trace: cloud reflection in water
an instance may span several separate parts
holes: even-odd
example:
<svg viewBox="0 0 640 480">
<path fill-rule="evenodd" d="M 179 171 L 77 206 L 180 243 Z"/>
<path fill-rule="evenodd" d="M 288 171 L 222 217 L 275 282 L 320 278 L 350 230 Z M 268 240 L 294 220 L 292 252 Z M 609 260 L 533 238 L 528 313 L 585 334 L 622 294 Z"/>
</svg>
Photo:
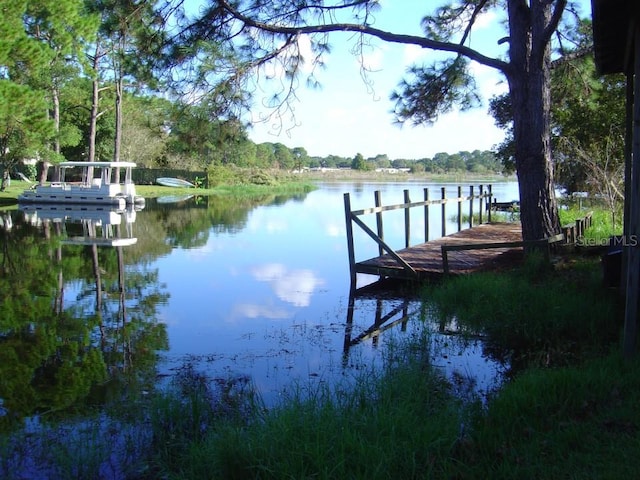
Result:
<svg viewBox="0 0 640 480">
<path fill-rule="evenodd" d="M 312 294 L 320 287 L 324 285 L 324 281 L 316 276 L 314 272 L 308 269 L 288 269 L 285 265 L 278 263 L 269 263 L 251 268 L 251 273 L 257 281 L 266 282 L 270 284 L 278 298 L 297 307 L 305 307 L 309 306 Z"/>
</svg>

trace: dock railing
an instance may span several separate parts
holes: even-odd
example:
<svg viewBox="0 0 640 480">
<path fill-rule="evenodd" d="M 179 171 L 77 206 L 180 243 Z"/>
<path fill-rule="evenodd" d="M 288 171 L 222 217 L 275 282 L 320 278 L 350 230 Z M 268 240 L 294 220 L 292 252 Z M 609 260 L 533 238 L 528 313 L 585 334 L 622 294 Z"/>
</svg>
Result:
<svg viewBox="0 0 640 480">
<path fill-rule="evenodd" d="M 413 268 L 397 254 L 395 250 L 385 242 L 384 237 L 383 212 L 404 209 L 404 232 L 405 248 L 409 248 L 411 244 L 411 223 L 410 208 L 424 208 L 424 243 L 428 242 L 430 235 L 429 227 L 430 207 L 440 205 L 441 227 L 441 237 L 447 236 L 446 203 L 457 202 L 457 230 L 462 231 L 463 205 L 468 201 L 468 228 L 472 228 L 474 224 L 474 204 L 477 200 L 477 220 L 480 225 L 485 218 L 487 222 L 491 222 L 492 213 L 490 209 L 486 211 L 486 217 L 482 215 L 485 210 L 484 205 L 492 202 L 492 186 L 488 185 L 486 189 L 483 185 L 479 185 L 476 193 L 475 187 L 471 184 L 468 195 L 463 195 L 462 186 L 457 186 L 457 197 L 446 197 L 446 187 L 440 187 L 440 198 L 430 199 L 429 187 L 423 189 L 423 200 L 412 202 L 408 190 L 404 189 L 404 202 L 396 205 L 382 205 L 380 190 L 374 192 L 374 207 L 352 211 L 350 193 L 344 193 L 344 202 L 348 252 L 351 280 L 354 285 L 356 280 L 356 266 L 353 227 L 354 223 L 364 231 L 378 245 L 379 255 L 388 254 L 396 260 L 410 276 L 418 276 Z M 376 214 L 376 231 L 374 231 L 358 217 L 370 214 Z"/>
</svg>

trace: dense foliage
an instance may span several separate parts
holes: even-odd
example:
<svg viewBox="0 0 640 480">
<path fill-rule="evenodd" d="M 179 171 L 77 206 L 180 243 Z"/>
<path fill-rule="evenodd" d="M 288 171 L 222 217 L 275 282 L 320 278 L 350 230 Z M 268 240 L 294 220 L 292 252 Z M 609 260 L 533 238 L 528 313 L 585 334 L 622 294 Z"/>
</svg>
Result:
<svg viewBox="0 0 640 480">
<path fill-rule="evenodd" d="M 624 170 L 625 80 L 623 75 L 613 75 L 602 77 L 597 74 L 591 49 L 592 39 L 592 26 L 590 21 L 584 20 L 563 34 L 572 37 L 571 48 L 565 48 L 553 63 L 551 73 L 551 124 L 556 184 L 570 194 L 576 192 L 587 192 L 605 199 L 611 210 L 624 199 Z M 495 150 L 496 155 L 507 171 L 515 169 L 514 158 L 514 141 L 511 118 L 511 102 L 508 93 L 491 99 L 490 111 L 496 122 L 507 134 L 505 140 Z"/>
</svg>

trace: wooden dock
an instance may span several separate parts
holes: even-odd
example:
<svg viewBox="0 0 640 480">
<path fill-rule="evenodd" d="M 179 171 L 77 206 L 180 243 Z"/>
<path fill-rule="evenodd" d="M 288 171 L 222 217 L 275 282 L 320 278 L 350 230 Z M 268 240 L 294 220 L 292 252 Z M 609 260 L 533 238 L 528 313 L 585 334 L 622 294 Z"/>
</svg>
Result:
<svg viewBox="0 0 640 480">
<path fill-rule="evenodd" d="M 447 197 L 444 186 L 440 190 L 440 198 L 430 199 L 428 187 L 424 189 L 423 200 L 411 201 L 408 190 L 404 191 L 403 203 L 394 205 L 383 205 L 380 196 L 380 192 L 374 192 L 375 207 L 352 211 L 349 193 L 344 194 L 344 199 L 351 284 L 354 289 L 358 273 L 390 278 L 414 280 L 427 280 L 450 274 L 462 274 L 484 270 L 507 263 L 509 259 L 513 259 L 525 248 L 539 248 L 548 256 L 551 244 L 576 240 L 592 220 L 590 212 L 584 219 L 576 220 L 576 226 L 563 227 L 563 233 L 548 238 L 523 242 L 520 223 L 492 222 L 492 210 L 484 207 L 492 204 L 492 187 L 480 185 L 477 189 L 470 185 L 468 195 L 463 195 L 463 189 L 459 185 L 456 197 Z M 383 213 L 395 210 L 404 210 L 404 222 L 405 244 L 403 249 L 396 250 L 386 243 L 384 236 Z M 359 228 L 378 245 L 379 256 L 363 261 L 356 261 L 353 227 Z M 423 209 L 424 242 L 413 246 L 410 238 L 411 218 L 408 211 L 413 208 Z M 447 222 L 445 205 L 451 202 L 457 204 L 457 232 L 448 235 L 445 229 Z M 432 214 L 440 216 L 441 231 L 438 238 L 430 240 L 429 219 Z M 377 216 L 375 230 L 359 218 L 370 214 Z M 463 229 L 463 204 L 467 204 L 466 213 L 468 228 Z M 431 208 L 437 210 L 430 213 Z"/>
<path fill-rule="evenodd" d="M 445 274 L 463 274 L 488 269 L 507 258 L 506 254 L 511 254 L 523 248 L 521 228 L 520 223 L 486 223 L 411 247 L 395 251 L 396 255 L 412 268 L 408 269 L 393 254 L 386 254 L 360 262 L 355 262 L 353 266 L 355 273 L 362 273 L 394 278 L 422 280 L 434 279 Z"/>
</svg>

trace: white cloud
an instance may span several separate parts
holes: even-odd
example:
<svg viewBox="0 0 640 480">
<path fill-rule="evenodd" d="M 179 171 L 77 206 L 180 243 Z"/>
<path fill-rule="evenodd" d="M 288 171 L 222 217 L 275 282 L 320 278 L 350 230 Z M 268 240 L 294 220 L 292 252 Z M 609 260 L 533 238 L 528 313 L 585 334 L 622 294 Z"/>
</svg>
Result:
<svg viewBox="0 0 640 480">
<path fill-rule="evenodd" d="M 331 224 L 327 224 L 326 226 L 326 230 L 329 237 L 337 237 L 341 236 L 344 232 L 345 228 L 341 225 Z"/>
<path fill-rule="evenodd" d="M 475 24 L 475 28 L 481 29 L 486 28 L 495 28 L 496 24 L 503 16 L 499 17 L 495 9 L 485 9 L 483 13 L 477 17 Z"/>
<path fill-rule="evenodd" d="M 403 56 L 402 56 L 404 63 L 409 64 L 414 63 L 422 57 L 424 57 L 427 51 L 421 47 L 416 45 L 405 45 L 403 49 Z"/>
<path fill-rule="evenodd" d="M 365 50 L 362 55 L 358 57 L 358 67 L 362 66 L 364 68 L 370 71 L 377 71 L 384 67 L 385 47 L 372 47 Z"/>
</svg>

